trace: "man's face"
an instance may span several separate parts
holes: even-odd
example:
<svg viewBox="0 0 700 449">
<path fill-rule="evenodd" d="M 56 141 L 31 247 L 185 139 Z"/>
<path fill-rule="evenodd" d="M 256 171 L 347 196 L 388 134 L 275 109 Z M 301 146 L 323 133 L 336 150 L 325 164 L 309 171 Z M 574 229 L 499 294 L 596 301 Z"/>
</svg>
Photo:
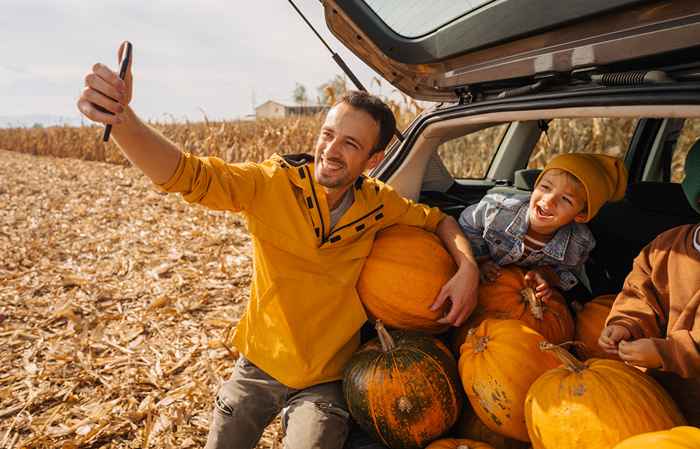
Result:
<svg viewBox="0 0 700 449">
<path fill-rule="evenodd" d="M 342 189 L 353 183 L 365 170 L 373 167 L 380 162 L 383 156 L 383 151 L 370 156 L 370 152 L 377 142 L 379 137 L 379 124 L 366 112 L 355 108 L 345 103 L 340 103 L 330 110 L 322 127 L 315 148 L 315 176 L 318 183 L 328 189 Z"/>
<path fill-rule="evenodd" d="M 552 169 L 545 172 L 532 193 L 528 210 L 530 225 L 534 231 L 545 234 L 552 234 L 562 227 L 574 221 L 581 222 L 585 221 L 586 215 L 584 211 L 586 196 L 584 187 L 573 180 L 564 172 L 560 170 Z"/>
</svg>

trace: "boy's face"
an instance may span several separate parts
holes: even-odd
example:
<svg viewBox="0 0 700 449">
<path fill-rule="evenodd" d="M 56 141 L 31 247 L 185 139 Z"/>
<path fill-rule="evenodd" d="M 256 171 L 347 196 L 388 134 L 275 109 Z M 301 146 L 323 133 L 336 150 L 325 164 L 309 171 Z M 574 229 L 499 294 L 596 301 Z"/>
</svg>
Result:
<svg viewBox="0 0 700 449">
<path fill-rule="evenodd" d="M 566 172 L 556 169 L 552 169 L 545 172 L 531 195 L 528 212 L 530 225 L 534 231 L 545 234 L 552 234 L 562 227 L 574 221 L 581 223 L 586 220 L 585 205 L 586 197 L 585 190 L 582 185 L 572 179 Z"/>
</svg>

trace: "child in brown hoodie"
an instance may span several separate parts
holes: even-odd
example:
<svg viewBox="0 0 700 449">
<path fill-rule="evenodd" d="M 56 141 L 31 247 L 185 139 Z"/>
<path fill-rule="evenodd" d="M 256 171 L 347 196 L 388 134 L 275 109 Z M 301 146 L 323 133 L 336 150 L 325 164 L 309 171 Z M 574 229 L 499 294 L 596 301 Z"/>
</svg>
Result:
<svg viewBox="0 0 700 449">
<path fill-rule="evenodd" d="M 642 250 L 634 261 L 633 268 L 615 301 L 599 340 L 599 345 L 607 352 L 618 355 L 623 361 L 645 368 L 667 388 L 685 414 L 690 424 L 700 425 L 700 224 L 678 226 L 661 234 Z M 687 156 L 685 168 L 686 173 L 683 189 L 692 207 L 700 213 L 700 141 L 692 147 Z"/>
</svg>

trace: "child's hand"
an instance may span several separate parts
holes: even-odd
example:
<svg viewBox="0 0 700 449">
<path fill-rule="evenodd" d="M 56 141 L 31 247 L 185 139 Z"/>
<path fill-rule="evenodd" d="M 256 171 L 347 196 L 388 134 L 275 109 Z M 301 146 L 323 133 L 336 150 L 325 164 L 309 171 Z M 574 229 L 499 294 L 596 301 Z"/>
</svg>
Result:
<svg viewBox="0 0 700 449">
<path fill-rule="evenodd" d="M 648 368 L 662 368 L 662 360 L 656 346 L 650 338 L 643 338 L 631 342 L 623 341 L 620 342 L 618 348 L 618 354 L 623 361 L 633 364 L 633 365 Z"/>
<path fill-rule="evenodd" d="M 528 285 L 535 290 L 535 297 L 539 300 L 546 303 L 550 299 L 552 295 L 552 290 L 549 284 L 542 275 L 536 270 L 530 270 L 525 275 L 525 280 Z"/>
<path fill-rule="evenodd" d="M 629 330 L 624 326 L 612 324 L 604 328 L 602 331 L 597 344 L 607 353 L 614 355 L 618 355 L 618 344 L 624 340 L 629 340 L 632 336 Z"/>
<path fill-rule="evenodd" d="M 483 261 L 479 263 L 480 276 L 481 282 L 493 282 L 500 277 L 501 271 L 500 266 L 496 264 L 493 260 L 489 259 Z"/>
</svg>

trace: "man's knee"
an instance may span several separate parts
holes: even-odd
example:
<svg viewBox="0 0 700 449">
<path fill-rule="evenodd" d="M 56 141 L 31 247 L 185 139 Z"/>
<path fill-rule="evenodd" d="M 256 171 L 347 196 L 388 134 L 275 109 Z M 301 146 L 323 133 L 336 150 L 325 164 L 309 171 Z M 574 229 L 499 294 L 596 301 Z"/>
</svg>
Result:
<svg viewBox="0 0 700 449">
<path fill-rule="evenodd" d="M 283 403 L 286 390 L 279 382 L 274 381 L 245 360 L 237 363 L 231 378 L 221 386 L 214 400 L 212 416 L 206 449 L 245 449 L 255 447 L 258 440 L 264 429 L 280 410 Z"/>
<path fill-rule="evenodd" d="M 349 414 L 344 405 L 321 400 L 305 401 L 294 403 L 286 410 L 283 420 L 286 429 L 283 444 L 285 449 L 342 449 L 349 431 Z"/>
</svg>

